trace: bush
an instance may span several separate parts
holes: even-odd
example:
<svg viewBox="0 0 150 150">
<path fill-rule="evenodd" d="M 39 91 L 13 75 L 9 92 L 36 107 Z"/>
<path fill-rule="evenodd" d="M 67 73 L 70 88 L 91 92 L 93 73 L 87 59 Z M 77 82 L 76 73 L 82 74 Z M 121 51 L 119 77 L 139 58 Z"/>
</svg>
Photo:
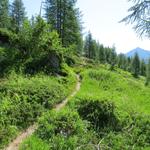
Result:
<svg viewBox="0 0 150 150">
<path fill-rule="evenodd" d="M 60 112 L 52 111 L 47 114 L 47 112 L 39 121 L 39 127 L 37 131 L 38 136 L 43 139 L 50 140 L 53 136 L 58 135 L 63 136 L 61 137 L 67 138 L 77 134 L 85 132 L 84 131 L 85 127 L 79 116 L 77 112 L 71 112 L 68 110 L 64 110 Z"/>
<path fill-rule="evenodd" d="M 114 104 L 112 102 L 106 101 L 95 100 L 83 99 L 85 100 L 80 100 L 78 104 L 77 109 L 81 117 L 85 120 L 89 121 L 94 129 L 99 130 L 106 128 L 115 129 L 119 128 L 118 127 L 118 120 L 114 110 L 115 108 Z"/>
<path fill-rule="evenodd" d="M 4 28 L 0 28 L 0 43 L 5 44 L 12 44 L 12 42 L 14 39 L 18 39 L 17 38 L 16 34 L 12 33 L 11 31 Z"/>
<path fill-rule="evenodd" d="M 12 127 L 15 127 L 17 132 L 27 127 L 35 121 L 37 117 L 41 115 L 41 113 L 47 110 L 48 109 L 52 109 L 55 105 L 63 100 L 68 94 L 73 89 L 69 89 L 74 85 L 74 79 L 72 82 L 73 77 L 68 78 L 70 77 L 63 78 L 65 77 L 60 77 L 59 80 L 51 76 L 42 75 L 38 75 L 33 77 L 26 77 L 12 73 L 8 78 L 7 80 L 1 81 L 0 88 L 0 128 L 0 141 L 0 148 L 16 135 L 16 131 L 15 134 L 14 131 Z M 65 80 L 65 83 L 62 81 Z M 13 131 L 14 134 L 12 134 Z"/>
<path fill-rule="evenodd" d="M 48 143 L 47 143 L 41 139 L 34 135 L 33 135 L 30 137 L 22 143 L 19 149 L 20 150 L 50 150 L 49 147 Z"/>
<path fill-rule="evenodd" d="M 66 149 L 74 150 L 77 147 L 83 144 L 83 145 L 88 143 L 92 137 L 93 136 L 87 129 L 87 123 L 82 121 L 79 116 L 77 112 L 70 110 L 66 108 L 66 109 L 59 112 L 53 111 L 50 112 L 45 114 L 39 121 L 39 127 L 36 133 L 38 137 L 49 142 L 50 148 L 51 149 L 63 150 Z"/>
<path fill-rule="evenodd" d="M 112 78 L 112 73 L 111 73 L 107 71 L 102 70 L 100 71 L 91 70 L 90 72 L 89 70 L 89 77 L 92 79 L 94 79 L 101 82 L 111 80 Z"/>
<path fill-rule="evenodd" d="M 109 134 L 105 135 L 104 139 L 102 144 L 106 145 L 111 149 L 119 150 L 122 149 L 134 149 L 136 150 L 150 148 L 150 116 L 143 116 L 138 114 L 133 114 L 129 117 L 123 119 L 125 119 L 122 123 L 123 128 L 122 129 L 120 132 L 110 132 Z"/>
</svg>

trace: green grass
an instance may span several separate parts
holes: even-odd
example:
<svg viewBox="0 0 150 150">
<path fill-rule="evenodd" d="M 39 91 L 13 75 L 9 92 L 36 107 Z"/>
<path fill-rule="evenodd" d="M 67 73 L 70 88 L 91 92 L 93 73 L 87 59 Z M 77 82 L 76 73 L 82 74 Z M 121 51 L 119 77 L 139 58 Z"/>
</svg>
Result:
<svg viewBox="0 0 150 150">
<path fill-rule="evenodd" d="M 74 88 L 76 82 L 76 78 L 74 73 L 70 71 L 66 77 L 61 76 L 57 77 L 45 75 L 46 74 L 41 74 L 33 76 L 18 75 L 18 74 L 12 72 L 10 75 L 5 78 L 1 78 L 0 83 L 0 148 L 4 147 L 4 145 L 8 144 L 9 141 L 15 137 L 18 133 L 20 131 L 27 127 L 37 120 L 38 117 L 44 112 L 52 109 L 56 104 L 61 102 L 63 100 L 71 93 Z"/>
<path fill-rule="evenodd" d="M 25 141 L 23 142 L 19 149 L 22 150 L 49 150 L 49 146 L 47 142 L 46 142 L 34 135 L 30 137 Z"/>
<path fill-rule="evenodd" d="M 118 69 L 115 71 L 111 71 L 103 67 L 98 69 L 86 69 L 81 73 L 82 79 L 81 89 L 75 97 L 69 102 L 68 106 L 78 111 L 79 109 L 83 107 L 79 105 L 86 105 L 82 108 L 86 108 L 80 112 L 83 112 L 83 119 L 87 119 L 91 120 L 91 117 L 96 118 L 100 115 L 101 117 L 102 113 L 99 109 L 100 107 L 97 101 L 106 101 L 114 104 L 115 108 L 114 111 L 117 121 L 116 126 L 119 130 L 116 131 L 110 127 L 107 127 L 98 131 L 100 135 L 96 141 L 101 141 L 101 137 L 103 139 L 101 144 L 109 149 L 113 149 L 117 150 L 124 149 L 133 149 L 137 150 L 142 149 L 144 150 L 150 148 L 150 120 L 150 100 L 149 102 L 150 96 L 150 87 L 146 87 L 144 83 L 144 79 L 145 78 L 141 77 L 137 79 L 133 77 L 130 73 L 122 71 L 123 70 Z M 90 106 L 87 105 L 88 101 L 91 102 Z M 85 101 L 85 104 L 82 102 Z M 93 115 L 98 114 L 95 116 Z M 109 106 L 108 109 L 109 111 Z"/>
<path fill-rule="evenodd" d="M 131 76 L 128 72 L 120 71 L 121 70 L 115 71 L 114 72 L 104 69 L 99 68 L 101 69 L 98 70 L 90 69 L 85 70 L 82 74 L 82 78 L 83 78 L 81 86 L 81 90 L 77 94 L 76 98 L 85 98 L 94 99 L 105 100 L 109 100 L 115 103 L 116 106 L 122 110 L 126 111 L 129 110 L 139 112 L 139 113 L 150 114 L 150 103 L 149 99 L 150 95 L 150 89 L 149 87 L 145 87 L 143 79 L 136 79 Z"/>
<path fill-rule="evenodd" d="M 111 149 L 118 150 L 123 149 L 146 150 L 150 149 L 150 115 L 149 117 L 150 111 L 150 103 L 149 99 L 150 95 L 150 87 L 146 87 L 144 84 L 144 78 L 142 77 L 136 79 L 129 73 L 116 68 L 116 71 L 111 71 L 104 66 L 98 67 L 95 69 L 91 69 L 91 67 L 83 68 L 77 68 L 76 72 L 82 71 L 81 74 L 82 81 L 81 82 L 81 88 L 75 97 L 71 99 L 66 107 L 61 111 L 59 113 L 51 112 L 41 117 L 42 121 L 39 122 L 39 127 L 37 131 L 33 136 L 26 140 L 21 145 L 21 149 L 27 145 L 28 145 L 27 150 L 35 149 L 34 146 L 39 144 L 39 141 L 43 142 L 46 146 L 45 150 L 49 145 L 49 149 L 55 150 L 56 149 L 60 150 L 64 149 L 73 150 L 80 147 L 81 150 L 91 150 L 98 146 L 98 143 L 101 142 L 101 148 L 105 150 L 106 149 Z M 85 133 L 80 132 L 72 132 L 73 134 L 66 138 L 66 134 L 62 135 L 63 131 L 68 132 L 72 131 L 74 125 L 81 129 L 84 129 Z M 76 117 L 72 117 L 74 113 L 79 117 L 72 125 L 72 121 Z M 48 146 L 45 141 L 49 142 Z M 112 115 L 115 118 L 111 118 Z M 96 117 L 98 119 L 95 121 Z"/>
</svg>

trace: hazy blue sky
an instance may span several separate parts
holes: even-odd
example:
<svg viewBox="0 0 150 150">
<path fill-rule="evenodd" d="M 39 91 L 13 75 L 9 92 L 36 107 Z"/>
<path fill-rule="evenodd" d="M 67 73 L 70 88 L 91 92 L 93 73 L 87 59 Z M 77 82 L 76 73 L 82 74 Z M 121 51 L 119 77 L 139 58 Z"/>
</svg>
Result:
<svg viewBox="0 0 150 150">
<path fill-rule="evenodd" d="M 142 40 L 138 38 L 136 34 L 133 30 L 131 26 L 126 25 L 123 23 L 118 23 L 121 19 L 127 15 L 127 10 L 131 5 L 133 3 L 130 3 L 126 0 L 78 0 L 77 7 L 79 7 L 82 12 L 83 16 L 82 21 L 83 19 L 84 25 L 83 23 L 84 29 L 83 33 L 85 34 L 86 33 L 90 30 L 93 35 L 94 38 L 106 46 L 111 46 L 115 44 L 117 52 L 124 52 L 124 53 L 134 48 L 139 47 L 149 50 L 150 50 L 150 40 L 146 39 Z M 23 0 L 24 3 L 29 16 L 34 15 L 39 13 L 40 9 L 41 1 L 43 0 Z"/>
</svg>

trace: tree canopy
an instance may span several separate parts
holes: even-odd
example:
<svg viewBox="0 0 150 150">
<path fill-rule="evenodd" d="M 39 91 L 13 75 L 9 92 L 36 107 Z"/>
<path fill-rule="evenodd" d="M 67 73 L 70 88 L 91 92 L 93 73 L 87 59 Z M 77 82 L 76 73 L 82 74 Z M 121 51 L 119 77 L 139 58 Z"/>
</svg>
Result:
<svg viewBox="0 0 150 150">
<path fill-rule="evenodd" d="M 120 21 L 122 22 L 126 22 L 128 24 L 133 24 L 133 26 L 134 30 L 138 33 L 140 37 L 145 36 L 149 38 L 150 38 L 150 0 L 128 0 L 131 1 L 135 4 L 127 10 L 129 11 L 127 12 L 131 13 Z"/>
</svg>

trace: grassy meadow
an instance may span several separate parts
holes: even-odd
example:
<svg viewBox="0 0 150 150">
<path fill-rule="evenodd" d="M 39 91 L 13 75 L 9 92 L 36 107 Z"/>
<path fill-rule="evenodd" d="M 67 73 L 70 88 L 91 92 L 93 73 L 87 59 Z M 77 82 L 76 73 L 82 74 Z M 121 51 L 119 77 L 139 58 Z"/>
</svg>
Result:
<svg viewBox="0 0 150 150">
<path fill-rule="evenodd" d="M 92 69 L 91 67 L 75 69 L 78 73 L 80 69 L 81 81 L 81 88 L 75 97 L 70 100 L 66 107 L 59 112 L 50 111 L 45 113 L 38 121 L 39 126 L 35 134 L 23 142 L 20 146 L 20 150 L 36 150 L 38 145 L 38 150 L 48 150 L 46 149 L 55 150 L 96 150 L 99 148 L 105 150 L 118 150 L 122 149 L 129 150 L 127 149 L 142 150 L 140 149 L 146 150 L 150 148 L 150 109 L 149 111 L 150 104 L 149 100 L 150 94 L 150 88 L 144 85 L 144 78 L 141 77 L 137 79 L 133 78 L 131 74 L 127 72 L 117 69 L 111 71 L 105 66 L 101 65 Z"/>
<path fill-rule="evenodd" d="M 76 81 L 76 77 L 73 72 L 67 73 L 69 74 L 65 77 L 61 76 L 55 77 L 57 76 L 47 75 L 40 73 L 36 75 L 32 76 L 31 76 L 19 74 L 13 72 L 4 78 L 1 78 L 0 83 L 0 149 L 4 147 L 6 145 L 14 138 L 19 134 L 19 132 L 33 124 L 35 122 L 36 122 L 38 117 L 42 115 L 42 113 L 43 113 L 53 108 L 54 106 L 62 101 L 71 93 L 74 88 Z"/>
</svg>

